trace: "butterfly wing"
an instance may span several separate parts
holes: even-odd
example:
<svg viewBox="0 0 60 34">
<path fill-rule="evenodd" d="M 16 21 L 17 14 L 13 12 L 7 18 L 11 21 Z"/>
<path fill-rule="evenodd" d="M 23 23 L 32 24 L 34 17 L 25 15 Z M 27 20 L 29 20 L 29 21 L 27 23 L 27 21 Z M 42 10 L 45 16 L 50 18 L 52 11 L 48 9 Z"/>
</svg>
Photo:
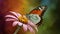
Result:
<svg viewBox="0 0 60 34">
<path fill-rule="evenodd" d="M 43 13 L 46 12 L 44 10 L 46 9 L 43 7 L 37 7 L 37 10 L 36 8 L 32 10 L 29 14 L 30 15 L 27 15 L 29 19 L 30 20 L 35 24 L 40 25 L 38 24 L 42 24 L 41 23 L 42 18 L 41 18 Z M 37 15 L 38 15 L 38 16 L 37 17 Z"/>
</svg>

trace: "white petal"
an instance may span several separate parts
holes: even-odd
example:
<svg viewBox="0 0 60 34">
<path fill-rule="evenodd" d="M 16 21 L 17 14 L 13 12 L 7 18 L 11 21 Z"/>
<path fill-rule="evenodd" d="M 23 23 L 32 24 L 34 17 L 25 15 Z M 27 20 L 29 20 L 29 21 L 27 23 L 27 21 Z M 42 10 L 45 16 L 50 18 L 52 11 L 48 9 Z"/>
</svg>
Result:
<svg viewBox="0 0 60 34">
<path fill-rule="evenodd" d="M 23 24 L 23 30 L 26 31 L 27 31 L 27 25 L 25 24 Z"/>
<path fill-rule="evenodd" d="M 4 17 L 8 17 L 13 18 L 18 20 L 18 18 L 12 15 L 7 15 Z"/>
<path fill-rule="evenodd" d="M 17 13 L 18 16 L 23 16 L 19 13 Z"/>
<path fill-rule="evenodd" d="M 7 18 L 5 21 L 15 21 L 16 19 Z"/>
<path fill-rule="evenodd" d="M 36 30 L 37 31 L 38 31 L 37 26 L 33 23 L 30 21 L 28 21 L 28 24 L 35 28 Z"/>
<path fill-rule="evenodd" d="M 21 26 L 23 25 L 23 23 L 19 22 L 18 21 L 18 25 Z"/>
<path fill-rule="evenodd" d="M 15 26 L 18 24 L 18 21 L 14 21 L 12 25 Z"/>
<path fill-rule="evenodd" d="M 17 13 L 12 11 L 9 12 L 13 13 L 16 17 L 18 17 Z"/>
<path fill-rule="evenodd" d="M 35 32 L 31 26 L 29 24 L 28 27 L 29 31 L 35 34 Z"/>
</svg>

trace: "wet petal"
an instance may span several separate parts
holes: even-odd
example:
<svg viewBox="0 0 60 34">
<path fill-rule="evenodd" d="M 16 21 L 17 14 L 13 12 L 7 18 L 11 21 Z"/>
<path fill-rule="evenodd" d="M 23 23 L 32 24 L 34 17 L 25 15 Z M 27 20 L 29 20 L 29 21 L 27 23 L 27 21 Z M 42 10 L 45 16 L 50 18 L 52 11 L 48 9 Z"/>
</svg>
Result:
<svg viewBox="0 0 60 34">
<path fill-rule="evenodd" d="M 17 13 L 12 11 L 9 12 L 13 13 L 16 17 L 18 17 Z"/>
<path fill-rule="evenodd" d="M 19 22 L 18 21 L 18 25 L 21 26 L 23 25 L 23 23 Z"/>
<path fill-rule="evenodd" d="M 37 26 L 33 23 L 30 21 L 28 21 L 28 24 L 35 28 L 36 30 L 37 31 L 38 31 Z"/>
<path fill-rule="evenodd" d="M 26 31 L 27 31 L 27 25 L 25 24 L 23 24 L 23 30 Z"/>
<path fill-rule="evenodd" d="M 29 31 L 35 34 L 35 32 L 31 26 L 29 24 L 28 27 Z"/>
<path fill-rule="evenodd" d="M 18 21 L 14 21 L 13 24 L 13 26 L 16 26 L 18 23 Z"/>
<path fill-rule="evenodd" d="M 17 19 L 8 18 L 4 21 L 15 21 Z"/>
<path fill-rule="evenodd" d="M 18 20 L 15 16 L 11 15 L 7 15 L 4 17 L 8 17 L 13 18 Z"/>
<path fill-rule="evenodd" d="M 16 14 L 19 16 L 21 16 L 21 14 L 19 13 Z"/>
</svg>

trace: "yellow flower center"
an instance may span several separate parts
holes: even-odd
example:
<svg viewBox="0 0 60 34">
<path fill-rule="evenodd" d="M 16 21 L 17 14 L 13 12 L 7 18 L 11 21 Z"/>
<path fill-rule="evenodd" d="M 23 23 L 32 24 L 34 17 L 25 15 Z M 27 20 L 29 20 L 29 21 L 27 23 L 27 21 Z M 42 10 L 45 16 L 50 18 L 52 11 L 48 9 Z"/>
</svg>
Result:
<svg viewBox="0 0 60 34">
<path fill-rule="evenodd" d="M 20 22 L 25 23 L 25 24 L 28 23 L 28 20 L 26 16 L 19 16 L 18 18 Z"/>
</svg>

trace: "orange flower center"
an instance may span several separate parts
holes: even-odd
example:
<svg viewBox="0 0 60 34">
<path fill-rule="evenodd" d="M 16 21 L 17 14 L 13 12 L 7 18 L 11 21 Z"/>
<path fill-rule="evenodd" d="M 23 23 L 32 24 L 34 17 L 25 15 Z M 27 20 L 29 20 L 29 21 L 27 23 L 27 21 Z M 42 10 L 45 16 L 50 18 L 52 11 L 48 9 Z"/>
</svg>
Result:
<svg viewBox="0 0 60 34">
<path fill-rule="evenodd" d="M 27 18 L 23 16 L 19 16 L 18 18 L 20 22 L 25 23 L 25 24 L 28 23 L 28 19 Z"/>
</svg>

